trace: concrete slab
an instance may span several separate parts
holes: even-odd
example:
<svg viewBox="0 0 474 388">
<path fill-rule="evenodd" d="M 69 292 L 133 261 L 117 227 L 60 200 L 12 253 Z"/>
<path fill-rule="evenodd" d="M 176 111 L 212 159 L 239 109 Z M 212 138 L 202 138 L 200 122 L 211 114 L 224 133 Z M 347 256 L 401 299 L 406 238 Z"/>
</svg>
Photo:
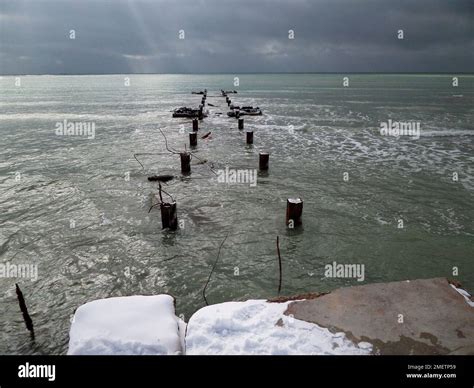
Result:
<svg viewBox="0 0 474 388">
<path fill-rule="evenodd" d="M 474 354 L 474 308 L 469 305 L 464 297 L 451 286 L 446 278 L 430 279 L 374 284 L 337 289 L 333 292 L 310 299 L 291 303 L 284 314 L 328 328 L 332 332 L 345 332 L 349 338 L 356 342 L 364 341 L 374 344 L 374 354 Z"/>
</svg>

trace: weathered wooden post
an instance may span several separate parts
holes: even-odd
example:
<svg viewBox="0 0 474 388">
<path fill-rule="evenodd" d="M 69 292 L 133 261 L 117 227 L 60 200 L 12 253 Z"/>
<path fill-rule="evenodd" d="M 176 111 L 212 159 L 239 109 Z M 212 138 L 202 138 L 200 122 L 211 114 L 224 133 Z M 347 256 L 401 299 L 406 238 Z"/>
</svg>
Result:
<svg viewBox="0 0 474 388">
<path fill-rule="evenodd" d="M 203 120 L 203 105 L 200 105 L 199 108 L 199 114 L 198 118 L 199 120 Z"/>
<path fill-rule="evenodd" d="M 198 119 L 193 119 L 192 121 L 193 127 L 193 131 L 198 131 Z"/>
<path fill-rule="evenodd" d="M 178 227 L 177 211 L 177 207 L 176 202 L 171 202 L 173 203 L 161 203 L 160 208 L 161 209 L 162 227 L 163 229 L 168 228 L 171 230 L 176 230 Z"/>
<path fill-rule="evenodd" d="M 238 128 L 239 130 L 243 130 L 244 128 L 244 119 L 242 118 L 238 118 Z"/>
<path fill-rule="evenodd" d="M 263 171 L 267 171 L 269 167 L 269 153 L 259 153 L 259 170 Z"/>
<path fill-rule="evenodd" d="M 227 102 L 228 106 L 232 105 L 231 104 L 231 102 L 230 98 Z"/>
<path fill-rule="evenodd" d="M 191 163 L 190 165 L 191 158 L 191 154 L 187 152 L 182 152 L 180 153 L 181 165 L 181 170 L 182 174 L 189 174 L 191 171 Z"/>
<path fill-rule="evenodd" d="M 303 208 L 303 200 L 300 198 L 288 198 L 287 201 L 286 219 L 286 223 L 288 227 L 292 228 L 296 226 L 301 225 L 302 221 L 301 220 Z"/>
<path fill-rule="evenodd" d="M 189 138 L 190 146 L 192 147 L 196 147 L 197 145 L 197 132 L 189 132 Z"/>
<path fill-rule="evenodd" d="M 246 134 L 246 143 L 249 145 L 253 144 L 253 131 L 247 131 Z"/>
<path fill-rule="evenodd" d="M 204 107 L 205 103 L 205 99 L 204 96 L 201 100 L 201 103 Z"/>
</svg>

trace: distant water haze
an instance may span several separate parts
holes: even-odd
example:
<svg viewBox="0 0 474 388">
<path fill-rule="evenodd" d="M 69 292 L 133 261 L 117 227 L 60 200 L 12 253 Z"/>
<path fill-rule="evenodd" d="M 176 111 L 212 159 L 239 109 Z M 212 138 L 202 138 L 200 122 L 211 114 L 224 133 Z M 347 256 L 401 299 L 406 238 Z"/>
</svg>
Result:
<svg viewBox="0 0 474 388">
<path fill-rule="evenodd" d="M 37 280 L 0 278 L 0 303 L 2 307 L 0 353 L 66 353 L 70 319 L 76 307 L 94 299 L 125 295 L 170 293 L 177 298 L 177 312 L 186 318 L 203 305 L 202 291 L 224 236 L 229 233 L 206 293 L 209 303 L 276 296 L 278 285 L 278 263 L 275 240 L 279 234 L 283 271 L 282 294 L 289 295 L 312 291 L 327 291 L 343 286 L 407 279 L 449 277 L 460 281 L 467 290 L 474 290 L 472 260 L 474 229 L 474 76 L 459 76 L 457 87 L 448 75 L 242 74 L 236 87 L 233 75 L 120 75 L 104 76 L 24 76 L 17 87 L 15 77 L 5 76 L 0 79 L 0 204 L 0 261 L 5 264 L 37 265 Z M 189 149 L 190 120 L 171 118 L 171 110 L 182 106 L 197 107 L 202 97 L 190 92 L 208 89 L 209 115 L 201 124 L 190 177 L 181 177 L 179 157 L 166 151 L 161 129 L 174 150 Z M 177 232 L 163 231 L 158 207 L 148 212 L 158 185 L 146 179 L 156 173 L 176 176 L 162 187 L 176 199 L 180 226 Z M 258 168 L 258 152 L 270 152 L 269 174 L 259 173 L 255 185 L 218 180 L 210 169 L 244 171 Z M 227 117 L 227 107 L 219 89 L 239 91 L 230 97 L 234 104 L 260 106 L 264 115 L 244 118 L 244 130 L 239 132 L 236 119 Z M 36 344 L 25 341 L 26 333 L 14 292 L 14 283 L 19 281 L 35 325 Z M 302 227 L 288 231 L 285 224 L 286 200 L 297 196 L 304 200 Z M 363 264 L 364 281 L 353 277 L 325 276 L 326 264 Z M 254 146 L 245 145 L 245 130 L 254 130 Z M 144 168 L 133 158 L 134 152 L 142 163 Z M 212 131 L 207 140 L 200 137 Z"/>
</svg>

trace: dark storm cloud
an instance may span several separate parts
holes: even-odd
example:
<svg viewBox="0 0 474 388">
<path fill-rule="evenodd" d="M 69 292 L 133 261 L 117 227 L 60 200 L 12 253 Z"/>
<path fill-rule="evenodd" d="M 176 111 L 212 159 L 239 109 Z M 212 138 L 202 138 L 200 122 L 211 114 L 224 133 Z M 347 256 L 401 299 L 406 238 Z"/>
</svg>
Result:
<svg viewBox="0 0 474 388">
<path fill-rule="evenodd" d="M 146 72 L 258 72 L 303 71 L 350 72 L 366 71 L 419 72 L 474 72 L 474 34 L 473 27 L 474 5 L 472 0 L 428 0 L 406 1 L 384 0 L 260 0 L 248 1 L 204 0 L 158 1 L 144 0 L 84 1 L 62 0 L 3 0 L 0 7 L 0 71 L 5 74 L 30 73 L 113 73 Z M 398 29 L 403 29 L 405 40 L 396 39 Z M 68 39 L 71 28 L 76 31 L 76 40 Z M 178 30 L 184 30 L 185 40 L 178 39 Z M 294 30 L 295 40 L 288 39 L 289 29 Z"/>
</svg>

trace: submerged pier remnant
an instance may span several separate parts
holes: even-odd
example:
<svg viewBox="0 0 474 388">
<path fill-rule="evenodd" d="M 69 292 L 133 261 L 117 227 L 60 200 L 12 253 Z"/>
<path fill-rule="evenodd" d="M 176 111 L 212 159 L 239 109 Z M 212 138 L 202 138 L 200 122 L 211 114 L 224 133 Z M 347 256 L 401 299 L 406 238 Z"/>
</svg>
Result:
<svg viewBox="0 0 474 388">
<path fill-rule="evenodd" d="M 202 117 L 207 117 L 207 113 L 203 111 L 199 108 L 197 109 L 185 107 L 181 107 L 173 110 L 172 117 L 175 118 L 199 118 L 200 114 L 200 110 L 201 112 Z"/>
<path fill-rule="evenodd" d="M 161 215 L 162 221 L 162 228 L 165 229 L 167 228 L 171 230 L 177 230 L 178 226 L 177 209 L 177 205 L 174 201 L 170 203 L 164 202 L 160 204 Z"/>
<path fill-rule="evenodd" d="M 247 131 L 246 134 L 246 142 L 248 145 L 252 145 L 253 143 L 253 131 Z"/>
<path fill-rule="evenodd" d="M 303 200 L 300 198 L 288 198 L 287 201 L 286 220 L 286 224 L 291 228 L 302 224 L 302 219 L 301 221 L 303 209 Z"/>
<path fill-rule="evenodd" d="M 199 124 L 198 119 L 193 119 L 192 121 L 193 131 L 198 131 L 199 127 Z"/>
<path fill-rule="evenodd" d="M 238 128 L 239 130 L 243 130 L 244 128 L 244 120 L 243 118 L 239 118 L 240 114 L 238 111 L 236 114 L 236 116 L 238 119 Z"/>
<path fill-rule="evenodd" d="M 260 152 L 262 153 L 259 153 L 259 170 L 263 171 L 267 171 L 269 168 L 269 153 L 264 152 Z"/>
<path fill-rule="evenodd" d="M 172 180 L 174 177 L 173 175 L 165 174 L 163 175 L 153 175 L 148 177 L 148 181 L 152 181 L 165 182 Z"/>
<path fill-rule="evenodd" d="M 180 154 L 181 166 L 181 170 L 182 174 L 189 174 L 191 171 L 191 154 L 188 152 L 181 152 Z"/>
<path fill-rule="evenodd" d="M 162 224 L 162 230 L 167 228 L 171 230 L 176 230 L 178 227 L 177 211 L 177 207 L 176 202 L 171 195 L 162 189 L 161 183 L 159 183 L 159 193 L 158 191 L 159 198 L 159 202 L 151 206 L 148 212 L 149 212 L 155 207 L 159 205 L 161 214 Z M 163 202 L 163 193 L 167 195 L 171 200 L 171 202 Z"/>
<path fill-rule="evenodd" d="M 196 147 L 197 145 L 197 132 L 189 132 L 189 138 L 190 146 L 192 147 Z"/>
</svg>

